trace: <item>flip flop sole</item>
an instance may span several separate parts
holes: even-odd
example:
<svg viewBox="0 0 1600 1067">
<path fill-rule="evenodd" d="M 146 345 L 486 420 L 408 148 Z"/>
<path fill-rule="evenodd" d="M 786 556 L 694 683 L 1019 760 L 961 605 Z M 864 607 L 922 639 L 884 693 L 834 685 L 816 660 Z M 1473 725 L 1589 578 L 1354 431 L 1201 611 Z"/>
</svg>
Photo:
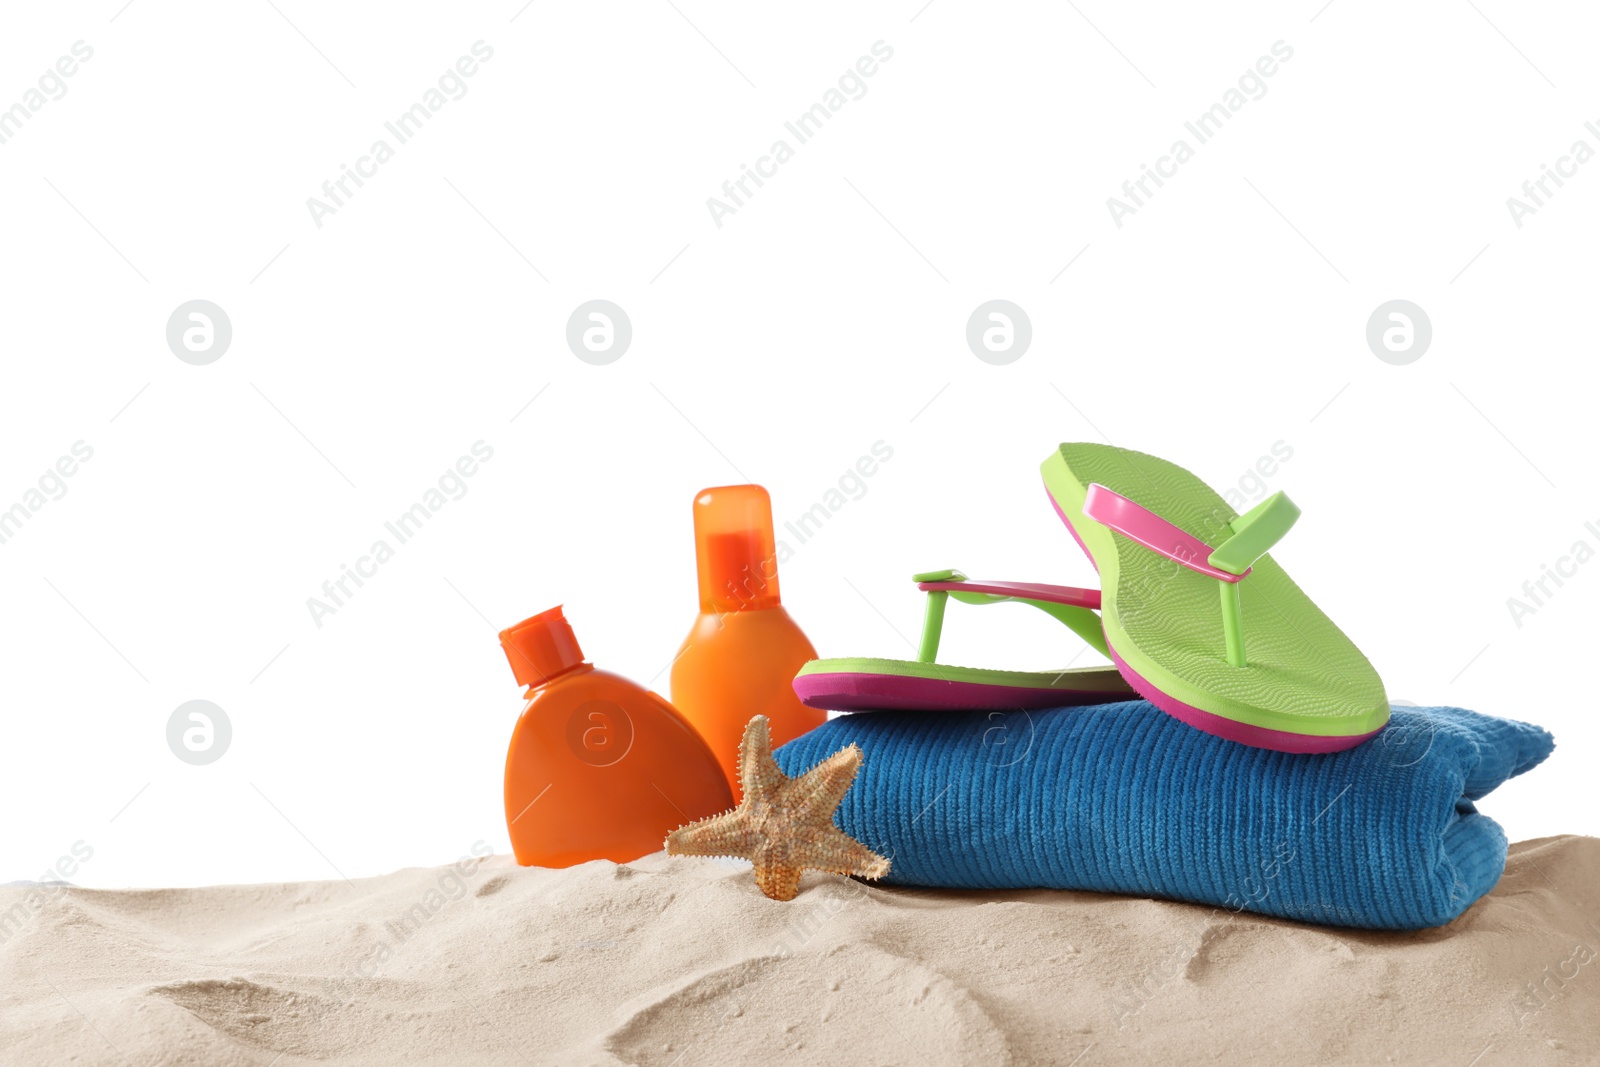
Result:
<svg viewBox="0 0 1600 1067">
<path fill-rule="evenodd" d="M 1223 541 L 1237 512 L 1189 471 L 1157 458 L 1107 445 L 1064 445 L 1041 466 L 1046 486 L 1059 516 L 1101 574 L 1102 619 L 1113 658 L 1131 685 L 1164 711 L 1207 732 L 1255 746 L 1291 752 L 1335 751 L 1358 744 L 1382 728 L 1390 713 L 1381 681 L 1365 657 L 1267 555 L 1239 585 L 1247 667 L 1229 666 L 1224 653 L 1217 580 L 1195 572 L 1087 518 L 1082 511 L 1088 485 L 1095 482 L 1132 499 L 1208 544 Z"/>
<path fill-rule="evenodd" d="M 813 660 L 795 678 L 792 686 L 804 705 L 841 711 L 912 710 L 930 711 L 1029 710 L 1119 701 L 1134 698 L 1135 692 L 1115 667 L 1072 668 L 1054 672 L 1017 672 L 872 658 Z"/>
</svg>

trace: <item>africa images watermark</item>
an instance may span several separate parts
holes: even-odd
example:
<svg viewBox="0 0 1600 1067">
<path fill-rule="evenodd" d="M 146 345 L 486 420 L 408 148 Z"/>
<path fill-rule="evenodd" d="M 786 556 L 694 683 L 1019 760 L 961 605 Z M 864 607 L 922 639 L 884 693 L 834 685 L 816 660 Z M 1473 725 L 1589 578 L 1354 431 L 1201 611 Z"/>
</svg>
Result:
<svg viewBox="0 0 1600 1067">
<path fill-rule="evenodd" d="M 1212 508 L 1201 520 L 1201 538 L 1209 542 L 1221 541 L 1232 534 L 1232 522 L 1266 497 L 1273 480 L 1295 454 L 1293 445 L 1281 439 L 1274 442 L 1267 453 L 1261 455 L 1223 492 L 1223 503 Z M 1152 595 L 1161 584 L 1177 578 L 1183 566 L 1175 560 L 1167 560 L 1148 573 L 1142 572 L 1125 587 L 1134 595 L 1122 596 L 1121 616 L 1125 623 L 1163 602 L 1159 596 Z"/>
<path fill-rule="evenodd" d="M 354 167 L 341 163 L 339 176 L 322 183 L 322 198 L 310 196 L 305 202 L 312 221 L 318 230 L 324 226 L 324 217 L 338 213 L 364 184 L 364 180 L 376 177 L 379 167 L 395 158 L 397 147 L 407 144 L 449 101 L 462 99 L 468 92 L 467 80 L 479 72 L 480 64 L 493 59 L 494 49 L 481 39 L 470 46 L 471 55 L 462 55 L 423 93 L 419 102 L 413 104 L 393 120 L 385 122 L 384 128 L 394 141 L 393 146 L 385 137 L 375 140 L 364 155 L 357 157 Z"/>
<path fill-rule="evenodd" d="M 816 536 L 827 522 L 850 502 L 862 499 L 868 492 L 867 482 L 895 455 L 892 447 L 880 438 L 871 445 L 869 455 L 862 455 L 838 477 L 835 487 L 827 489 L 820 500 L 792 521 L 784 521 L 783 528 L 796 539 L 797 544 L 803 545 Z M 782 538 L 776 536 L 772 555 L 745 566 L 739 579 L 728 579 L 725 591 L 739 606 L 719 613 L 719 623 L 726 615 L 742 610 L 760 597 L 777 578 L 779 566 L 795 556 L 795 548 Z"/>
<path fill-rule="evenodd" d="M 1191 121 L 1185 122 L 1184 128 L 1197 144 L 1192 146 L 1184 137 L 1174 141 L 1167 154 L 1157 157 L 1154 167 L 1141 163 L 1141 176 L 1123 182 L 1122 191 L 1127 200 L 1114 196 L 1108 198 L 1106 203 L 1112 221 L 1119 230 L 1126 216 L 1133 215 L 1155 195 L 1149 183 L 1158 189 L 1178 173 L 1178 168 L 1196 155 L 1196 146 L 1204 144 L 1220 133 L 1226 123 L 1251 100 L 1259 100 L 1268 93 L 1267 80 L 1278 72 L 1280 63 L 1286 63 L 1295 55 L 1292 47 L 1280 39 L 1271 45 L 1270 54 L 1262 56 L 1238 78 L 1236 85 L 1225 91 L 1220 100 Z"/>
<path fill-rule="evenodd" d="M 36 86 L 24 91 L 19 102 L 0 111 L 0 145 L 7 143 L 17 135 L 28 121 L 51 101 L 58 101 L 66 95 L 68 90 L 66 79 L 73 77 L 80 70 L 80 64 L 91 60 L 95 50 L 80 39 L 70 46 L 70 55 L 63 55 L 37 79 Z"/>
<path fill-rule="evenodd" d="M 36 487 L 27 488 L 18 502 L 0 510 L 0 544 L 4 544 L 15 538 L 27 521 L 52 501 L 60 500 L 68 491 L 67 479 L 78 472 L 81 463 L 86 463 L 94 456 L 94 449 L 80 439 L 71 446 L 70 455 L 61 455 L 51 467 L 46 468 L 37 481 Z"/>
<path fill-rule="evenodd" d="M 793 536 L 797 545 L 803 545 L 816 536 L 828 521 L 849 503 L 863 498 L 868 492 L 867 480 L 873 477 L 895 455 L 892 447 L 880 438 L 870 446 L 870 455 L 859 456 L 854 465 L 846 468 L 836 481 L 836 486 L 826 489 L 819 501 L 798 515 L 795 520 L 783 522 L 783 530 Z M 773 555 L 757 562 L 753 571 L 747 565 L 738 587 L 730 578 L 726 592 L 743 605 L 754 601 L 777 576 L 777 568 L 795 556 L 796 550 L 782 536 L 776 536 Z"/>
<path fill-rule="evenodd" d="M 493 849 L 480 839 L 473 843 L 468 854 L 464 854 L 453 864 L 438 870 L 434 882 L 419 899 L 395 918 L 385 922 L 381 928 L 387 939 L 380 935 L 355 964 L 346 967 L 340 983 L 348 992 L 350 985 L 376 978 L 389 961 L 448 905 L 466 898 L 471 893 L 470 884 L 479 872 L 483 862 L 493 856 Z M 478 889 L 479 896 L 494 888 L 486 885 Z"/>
<path fill-rule="evenodd" d="M 1551 965 L 1546 965 L 1536 979 L 1527 982 L 1507 999 L 1510 1012 L 1518 1028 L 1526 1027 L 1543 1009 L 1562 997 L 1568 986 L 1580 976 L 1582 968 L 1596 958 L 1596 951 L 1584 942 L 1578 941 L 1564 958 Z M 1590 920 L 1591 927 L 1596 925 Z"/>
<path fill-rule="evenodd" d="M 378 573 L 378 568 L 396 556 L 396 547 L 406 544 L 451 500 L 460 500 L 468 491 L 468 481 L 494 456 L 494 449 L 483 440 L 472 443 L 469 455 L 462 455 L 437 480 L 436 485 L 427 489 L 419 500 L 393 520 L 384 523 L 384 530 L 394 539 L 395 545 L 381 537 L 373 542 L 367 553 L 357 558 L 354 565 L 341 564 L 341 575 L 323 582 L 321 591 L 325 599 L 314 596 L 306 598 L 306 606 L 317 629 L 323 628 L 325 617 L 335 614 L 370 579 Z"/>
<path fill-rule="evenodd" d="M 893 447 L 880 438 L 870 446 L 870 455 L 861 455 L 852 467 L 847 467 L 837 480 L 836 486 L 826 490 L 819 502 L 814 504 L 793 521 L 784 521 L 783 528 L 796 538 L 797 543 L 802 545 L 815 536 L 832 516 L 842 510 L 849 501 L 862 499 L 868 491 L 867 480 L 874 476 L 883 464 L 893 458 Z M 778 563 L 784 562 L 794 551 L 780 538 L 777 544 Z"/>
<path fill-rule="evenodd" d="M 807 144 L 850 99 L 859 100 L 867 94 L 867 81 L 895 54 L 892 47 L 881 40 L 872 43 L 869 55 L 863 55 L 837 79 L 836 86 L 826 90 L 819 101 L 792 121 L 785 122 L 784 128 L 795 141 L 794 147 L 784 138 L 776 139 L 765 154 L 756 159 L 754 167 L 741 163 L 741 175 L 723 183 L 721 192 L 724 198 L 710 197 L 705 201 L 712 220 L 718 229 L 722 228 L 724 217 L 735 214 L 755 194 L 748 183 L 753 182 L 757 190 L 778 173 L 778 167 L 794 157 L 797 146 Z"/>
<path fill-rule="evenodd" d="M 1525 580 L 1521 587 L 1522 597 L 1512 596 L 1507 598 L 1506 605 L 1516 629 L 1522 628 L 1524 618 L 1537 613 L 1564 585 L 1564 579 L 1569 580 L 1577 576 L 1578 568 L 1596 557 L 1597 551 L 1588 539 L 1580 537 L 1571 546 L 1568 552 L 1556 558 L 1554 565 L 1542 563 L 1539 577 Z M 1600 545 L 1600 524 L 1592 521 L 1585 523 L 1584 531 Z"/>
<path fill-rule="evenodd" d="M 1513 196 L 1507 198 L 1506 205 L 1513 223 L 1518 230 L 1523 227 L 1527 218 L 1537 213 L 1564 185 L 1563 178 L 1575 177 L 1580 166 L 1596 157 L 1596 149 L 1587 141 L 1581 138 L 1574 141 L 1567 154 L 1558 157 L 1553 168 L 1548 164 L 1541 164 L 1541 172 L 1538 177 L 1524 181 L 1521 188 L 1524 199 Z M 1600 142 L 1600 126 L 1589 120 L 1584 127 L 1588 134 Z"/>
<path fill-rule="evenodd" d="M 81 864 L 88 862 L 94 855 L 93 847 L 80 838 L 70 846 L 70 853 L 59 856 L 55 863 L 43 871 L 38 882 L 25 885 L 25 890 L 10 908 L 0 913 L 0 945 L 4 945 L 22 932 L 35 917 L 64 889 L 71 885 L 63 880 L 77 874 Z"/>
</svg>

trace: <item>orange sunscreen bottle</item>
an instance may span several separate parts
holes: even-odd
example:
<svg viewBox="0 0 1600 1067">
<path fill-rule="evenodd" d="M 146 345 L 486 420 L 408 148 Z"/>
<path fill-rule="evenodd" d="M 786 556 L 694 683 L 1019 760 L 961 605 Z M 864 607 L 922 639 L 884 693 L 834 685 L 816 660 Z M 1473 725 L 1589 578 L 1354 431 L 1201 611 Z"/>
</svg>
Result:
<svg viewBox="0 0 1600 1067">
<path fill-rule="evenodd" d="M 825 722 L 827 712 L 802 705 L 792 689 L 792 679 L 804 663 L 817 657 L 814 647 L 781 605 L 770 497 L 760 485 L 739 485 L 705 489 L 696 496 L 693 508 L 698 571 L 700 612 L 673 665 L 670 681 L 674 705 L 708 743 L 736 797 L 741 793 L 735 765 L 744 727 L 756 714 L 768 715 L 773 745 L 783 744 Z"/>
<path fill-rule="evenodd" d="M 688 822 L 725 811 L 734 804 L 720 767 L 703 741 L 668 702 L 636 683 L 588 664 L 559 605 L 501 632 L 499 638 L 518 682 L 527 686 L 526 703 L 512 736 L 506 760 L 504 791 L 509 835 L 518 864 L 561 868 L 596 859 L 627 862 L 661 849 L 667 833 Z"/>
</svg>

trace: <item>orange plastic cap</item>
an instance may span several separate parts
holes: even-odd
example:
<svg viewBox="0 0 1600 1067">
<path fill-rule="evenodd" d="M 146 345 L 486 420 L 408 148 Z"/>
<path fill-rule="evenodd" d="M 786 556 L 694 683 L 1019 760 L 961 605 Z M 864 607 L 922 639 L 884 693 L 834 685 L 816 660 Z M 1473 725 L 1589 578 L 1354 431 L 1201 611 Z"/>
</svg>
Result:
<svg viewBox="0 0 1600 1067">
<path fill-rule="evenodd" d="M 582 664 L 584 657 L 571 626 L 564 617 L 562 606 L 558 605 L 500 632 L 499 638 L 517 682 L 525 686 L 543 685 L 558 675 Z"/>
<path fill-rule="evenodd" d="M 779 606 L 780 597 L 771 503 L 766 489 L 750 484 L 708 488 L 697 494 L 694 505 L 694 521 L 701 611 L 726 613 Z"/>
</svg>

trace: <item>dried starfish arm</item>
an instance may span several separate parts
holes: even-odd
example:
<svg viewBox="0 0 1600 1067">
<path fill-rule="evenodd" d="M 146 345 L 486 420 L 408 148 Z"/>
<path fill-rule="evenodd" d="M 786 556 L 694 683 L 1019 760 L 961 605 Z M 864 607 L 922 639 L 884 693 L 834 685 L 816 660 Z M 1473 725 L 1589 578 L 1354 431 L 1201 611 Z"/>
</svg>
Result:
<svg viewBox="0 0 1600 1067">
<path fill-rule="evenodd" d="M 761 847 L 764 836 L 750 826 L 748 820 L 734 813 L 724 813 L 682 827 L 670 833 L 666 840 L 666 850 L 669 855 L 694 855 L 716 857 L 749 858 Z"/>
<path fill-rule="evenodd" d="M 858 746 L 852 744 L 835 753 L 800 777 L 785 783 L 780 802 L 788 809 L 810 813 L 814 818 L 820 816 L 819 824 L 831 825 L 833 814 L 854 782 L 862 760 L 862 752 Z"/>
<path fill-rule="evenodd" d="M 756 881 L 763 894 L 772 899 L 780 901 L 793 900 L 797 894 L 802 871 L 800 867 L 778 866 L 758 866 L 755 870 Z"/>
<path fill-rule="evenodd" d="M 891 861 L 830 825 L 826 829 L 806 831 L 788 850 L 790 862 L 800 867 L 868 878 L 880 878 L 888 873 Z"/>
<path fill-rule="evenodd" d="M 744 798 L 770 798 L 776 795 L 789 780 L 780 769 L 772 755 L 768 719 L 764 716 L 755 716 L 749 723 L 741 740 L 739 767 L 739 777 Z"/>
</svg>

